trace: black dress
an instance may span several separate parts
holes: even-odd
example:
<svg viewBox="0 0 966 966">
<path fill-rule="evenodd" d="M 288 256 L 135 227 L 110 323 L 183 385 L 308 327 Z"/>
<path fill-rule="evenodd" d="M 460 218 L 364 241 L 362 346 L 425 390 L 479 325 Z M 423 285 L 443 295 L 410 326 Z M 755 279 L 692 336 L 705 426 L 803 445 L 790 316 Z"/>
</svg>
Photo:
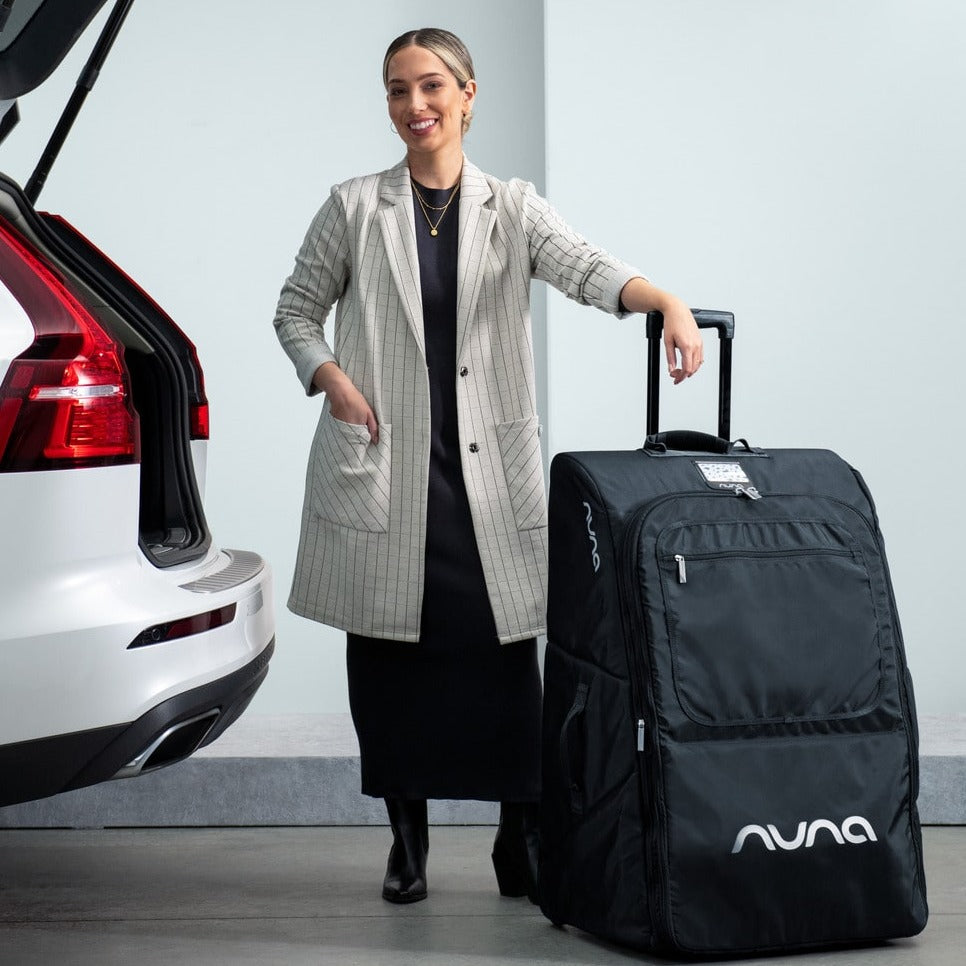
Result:
<svg viewBox="0 0 966 966">
<path fill-rule="evenodd" d="M 534 801 L 539 797 L 541 688 L 535 638 L 500 646 L 486 589 L 462 475 L 456 404 L 456 334 L 458 214 L 458 193 L 433 238 L 418 201 L 414 200 L 431 408 L 431 438 L 424 596 L 419 643 L 413 644 L 348 634 L 347 662 L 351 715 L 361 746 L 362 793 L 378 797 Z M 429 205 L 444 206 L 452 191 L 417 188 Z M 435 224 L 441 212 L 429 211 Z"/>
</svg>

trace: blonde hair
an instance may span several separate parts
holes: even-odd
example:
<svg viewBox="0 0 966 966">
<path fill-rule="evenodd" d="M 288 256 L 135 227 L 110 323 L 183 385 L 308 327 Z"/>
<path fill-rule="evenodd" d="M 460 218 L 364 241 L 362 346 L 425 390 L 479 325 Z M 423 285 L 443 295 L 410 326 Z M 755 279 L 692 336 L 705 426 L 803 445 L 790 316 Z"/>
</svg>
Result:
<svg viewBox="0 0 966 966">
<path fill-rule="evenodd" d="M 460 89 L 465 89 L 467 82 L 476 79 L 472 59 L 466 46 L 455 34 L 440 28 L 421 28 L 403 33 L 390 43 L 385 55 L 383 65 L 383 83 L 388 86 L 388 76 L 389 64 L 393 56 L 401 50 L 410 46 L 418 46 L 430 51 L 440 59 L 454 76 Z M 472 110 L 463 116 L 462 133 L 465 134 L 469 129 L 472 118 Z"/>
</svg>

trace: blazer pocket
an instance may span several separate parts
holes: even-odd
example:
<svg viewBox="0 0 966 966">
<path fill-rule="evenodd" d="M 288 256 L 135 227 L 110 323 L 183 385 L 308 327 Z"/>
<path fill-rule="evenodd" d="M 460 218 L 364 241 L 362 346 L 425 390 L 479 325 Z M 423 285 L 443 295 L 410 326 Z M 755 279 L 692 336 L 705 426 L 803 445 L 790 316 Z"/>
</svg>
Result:
<svg viewBox="0 0 966 966">
<path fill-rule="evenodd" d="M 514 519 L 519 530 L 536 529 L 547 525 L 547 514 L 542 457 L 539 438 L 539 423 L 537 417 L 529 417 L 496 425 L 496 433 Z"/>
<path fill-rule="evenodd" d="M 313 450 L 313 467 L 311 493 L 312 508 L 319 517 L 333 524 L 368 532 L 385 532 L 389 527 L 391 482 L 391 425 L 379 424 L 379 444 L 371 444 L 369 433 L 365 426 L 347 423 L 333 417 L 327 410 L 321 417 Z"/>
</svg>

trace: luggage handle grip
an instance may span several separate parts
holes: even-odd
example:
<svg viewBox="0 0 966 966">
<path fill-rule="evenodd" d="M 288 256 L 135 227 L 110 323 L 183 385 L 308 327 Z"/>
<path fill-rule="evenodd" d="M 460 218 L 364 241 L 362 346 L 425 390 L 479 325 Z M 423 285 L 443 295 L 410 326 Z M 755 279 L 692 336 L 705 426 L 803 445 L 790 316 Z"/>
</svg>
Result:
<svg viewBox="0 0 966 966">
<path fill-rule="evenodd" d="M 723 339 L 730 340 L 734 339 L 734 313 L 714 310 L 692 309 L 692 314 L 699 329 L 716 328 L 719 340 Z M 646 317 L 646 335 L 649 340 L 660 338 L 663 332 L 663 314 L 658 311 L 650 311 Z"/>
<path fill-rule="evenodd" d="M 747 455 L 764 456 L 764 451 L 751 445 L 746 438 L 739 438 L 733 441 L 701 432 L 684 430 L 680 431 L 668 431 L 648 436 L 641 449 L 646 452 L 664 454 L 672 451 L 734 456 L 740 453 Z"/>
<path fill-rule="evenodd" d="M 577 717 L 585 711 L 589 687 L 587 683 L 583 682 L 578 685 L 573 704 L 563 722 L 561 728 L 559 742 L 559 761 L 570 799 L 571 810 L 576 814 L 582 813 L 583 809 L 582 793 L 583 789 L 572 779 L 569 735 L 571 726 Z"/>
<path fill-rule="evenodd" d="M 731 387 L 732 377 L 732 350 L 734 334 L 734 314 L 729 312 L 712 310 L 692 309 L 692 314 L 699 329 L 717 329 L 719 339 L 718 436 L 725 439 L 730 438 Z M 647 376 L 646 433 L 649 437 L 658 433 L 661 359 L 662 353 L 663 314 L 653 310 L 646 316 L 646 334 L 648 342 Z"/>
<path fill-rule="evenodd" d="M 651 451 L 664 452 L 670 450 L 691 451 L 721 455 L 725 455 L 732 451 L 732 445 L 728 439 L 699 432 L 683 430 L 681 431 L 669 431 L 649 436 L 645 441 L 644 448 Z"/>
</svg>

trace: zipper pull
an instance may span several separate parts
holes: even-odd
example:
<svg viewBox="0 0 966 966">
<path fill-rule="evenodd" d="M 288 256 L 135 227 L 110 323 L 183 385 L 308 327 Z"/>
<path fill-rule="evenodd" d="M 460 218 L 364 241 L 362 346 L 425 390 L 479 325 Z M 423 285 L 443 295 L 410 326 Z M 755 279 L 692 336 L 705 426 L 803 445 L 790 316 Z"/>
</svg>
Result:
<svg viewBox="0 0 966 966">
<path fill-rule="evenodd" d="M 678 581 L 681 585 L 687 583 L 686 564 L 684 556 L 680 554 L 675 554 L 674 559 L 677 564 L 678 577 Z"/>
<path fill-rule="evenodd" d="M 638 752 L 643 752 L 644 750 L 645 723 L 643 719 L 639 719 L 637 723 L 637 748 Z"/>
<path fill-rule="evenodd" d="M 762 499 L 762 494 L 753 486 L 745 486 L 742 484 L 738 484 L 735 488 L 735 496 L 743 496 L 753 501 Z"/>
</svg>

